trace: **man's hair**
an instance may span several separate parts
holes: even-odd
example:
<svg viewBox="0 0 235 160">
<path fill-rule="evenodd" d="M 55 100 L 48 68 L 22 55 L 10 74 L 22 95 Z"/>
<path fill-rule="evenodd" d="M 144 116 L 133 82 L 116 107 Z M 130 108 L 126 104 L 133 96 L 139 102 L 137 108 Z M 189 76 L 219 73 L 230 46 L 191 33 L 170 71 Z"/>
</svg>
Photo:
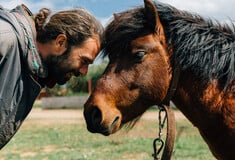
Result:
<svg viewBox="0 0 235 160">
<path fill-rule="evenodd" d="M 76 8 L 71 10 L 61 11 L 51 15 L 51 11 L 50 10 L 46 8 L 42 8 L 34 17 L 37 34 L 37 41 L 41 42 L 42 43 L 46 43 L 51 41 L 55 39 L 60 34 L 65 34 L 67 37 L 68 45 L 72 46 L 77 45 L 75 46 L 80 45 L 87 39 L 91 37 L 97 36 L 98 40 L 102 43 L 102 36 L 103 28 L 100 22 L 91 14 L 85 9 L 83 8 Z"/>
</svg>

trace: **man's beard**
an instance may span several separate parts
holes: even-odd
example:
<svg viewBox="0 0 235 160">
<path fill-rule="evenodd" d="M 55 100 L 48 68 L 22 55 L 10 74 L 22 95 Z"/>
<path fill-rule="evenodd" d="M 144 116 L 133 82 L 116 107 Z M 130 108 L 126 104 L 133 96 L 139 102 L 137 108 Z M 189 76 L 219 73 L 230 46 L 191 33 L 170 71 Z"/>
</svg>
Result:
<svg viewBox="0 0 235 160">
<path fill-rule="evenodd" d="M 62 54 L 63 55 L 57 56 L 55 54 L 51 54 L 44 61 L 47 66 L 48 70 L 48 77 L 49 77 L 53 78 L 56 82 L 57 83 L 61 85 L 66 83 L 71 77 L 71 75 L 68 75 L 69 73 L 72 74 L 73 72 L 72 68 L 69 67 L 72 67 L 68 58 L 71 50 L 71 47 L 67 47 L 69 48 Z"/>
</svg>

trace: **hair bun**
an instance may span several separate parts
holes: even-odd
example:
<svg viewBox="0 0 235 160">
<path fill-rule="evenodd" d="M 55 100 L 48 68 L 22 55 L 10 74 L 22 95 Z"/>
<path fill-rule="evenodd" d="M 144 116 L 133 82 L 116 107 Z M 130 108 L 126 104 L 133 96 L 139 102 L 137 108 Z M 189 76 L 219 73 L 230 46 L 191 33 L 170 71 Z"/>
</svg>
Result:
<svg viewBox="0 0 235 160">
<path fill-rule="evenodd" d="M 34 16 L 36 29 L 38 32 L 38 30 L 42 30 L 43 27 L 48 17 L 51 13 L 51 12 L 50 10 L 46 8 L 43 8 L 39 10 L 39 13 L 38 13 Z"/>
</svg>

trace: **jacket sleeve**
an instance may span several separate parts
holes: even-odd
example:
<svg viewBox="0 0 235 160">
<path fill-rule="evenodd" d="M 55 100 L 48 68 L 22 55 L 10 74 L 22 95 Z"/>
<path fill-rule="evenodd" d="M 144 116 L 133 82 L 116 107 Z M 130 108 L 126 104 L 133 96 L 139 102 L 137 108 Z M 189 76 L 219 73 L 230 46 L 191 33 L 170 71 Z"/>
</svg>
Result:
<svg viewBox="0 0 235 160">
<path fill-rule="evenodd" d="M 25 36 L 23 31 L 21 25 L 18 24 L 16 19 L 10 14 L 0 8 L 0 149 L 7 144 L 17 131 L 30 111 L 32 107 L 35 100 L 40 92 L 41 88 L 40 84 L 33 78 L 26 67 L 25 61 L 22 60 L 24 53 L 28 54 L 28 46 L 26 42 Z M 13 20 L 16 23 L 12 23 Z"/>
<path fill-rule="evenodd" d="M 0 75 L 0 148 L 9 140 L 17 127 L 14 119 L 14 115 L 16 114 L 17 110 L 18 109 L 13 106 L 15 106 L 17 102 L 16 102 L 14 97 L 19 96 L 20 90 L 19 92 L 20 86 L 21 67 L 19 49 L 17 38 L 11 25 L 0 19 Z"/>
</svg>

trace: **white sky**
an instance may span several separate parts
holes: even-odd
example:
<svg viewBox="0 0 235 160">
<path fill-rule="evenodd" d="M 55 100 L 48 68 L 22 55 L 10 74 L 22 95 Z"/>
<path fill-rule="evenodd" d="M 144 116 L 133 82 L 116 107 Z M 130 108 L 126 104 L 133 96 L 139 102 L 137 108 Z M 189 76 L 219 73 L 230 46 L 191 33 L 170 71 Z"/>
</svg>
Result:
<svg viewBox="0 0 235 160">
<path fill-rule="evenodd" d="M 179 9 L 181 9 L 200 14 L 204 17 L 209 17 L 213 19 L 216 19 L 223 22 L 228 22 L 235 21 L 235 13 L 234 9 L 235 5 L 235 0 L 160 0 L 161 2 L 168 3 Z M 41 8 L 46 7 L 55 10 L 59 10 L 71 8 L 79 4 L 85 4 L 88 6 L 92 6 L 92 13 L 97 13 L 102 11 L 105 12 L 103 13 L 108 12 L 108 9 L 105 9 L 101 10 L 100 5 L 96 7 L 91 5 L 93 5 L 99 3 L 103 3 L 102 7 L 103 6 L 105 7 L 105 3 L 109 3 L 109 4 L 115 1 L 117 1 L 115 3 L 119 2 L 124 9 L 126 8 L 126 9 L 130 8 L 134 6 L 143 4 L 143 0 L 101 0 L 103 1 L 93 0 L 64 0 L 66 1 L 58 0 L 4 0 L 0 0 L 0 4 L 4 7 L 9 9 L 13 8 L 18 5 L 23 3 L 27 5 L 31 11 L 35 13 Z M 103 24 L 107 22 L 107 20 L 113 15 L 111 14 L 117 11 L 115 10 L 110 12 L 111 9 L 109 7 L 109 12 L 107 15 L 101 17 L 97 17 L 103 22 Z M 128 6 L 124 4 L 128 2 Z M 111 7 L 115 8 L 115 6 Z"/>
</svg>

